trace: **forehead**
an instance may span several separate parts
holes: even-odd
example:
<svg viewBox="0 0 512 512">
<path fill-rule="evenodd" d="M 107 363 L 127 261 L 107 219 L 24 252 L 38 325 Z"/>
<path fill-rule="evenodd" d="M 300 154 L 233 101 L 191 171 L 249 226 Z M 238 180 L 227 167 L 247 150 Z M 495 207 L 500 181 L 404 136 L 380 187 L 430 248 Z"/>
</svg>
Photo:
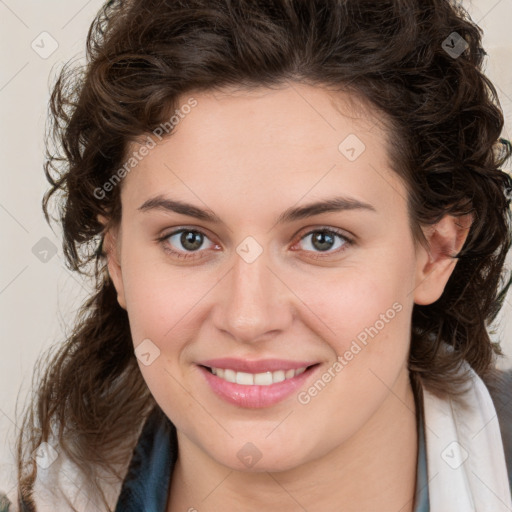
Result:
<svg viewBox="0 0 512 512">
<path fill-rule="evenodd" d="M 386 133 L 382 117 L 350 94 L 299 84 L 278 89 L 260 88 L 251 90 L 229 89 L 186 94 L 180 100 L 179 105 L 186 105 L 191 97 L 197 102 L 194 107 L 184 110 L 171 135 L 158 142 L 126 177 L 123 187 L 123 202 L 143 202 L 151 195 L 166 194 L 188 200 L 200 198 L 205 203 L 219 203 L 219 194 L 236 202 L 239 197 L 245 208 L 267 207 L 285 199 L 293 203 L 308 195 L 312 200 L 333 192 L 346 193 L 367 202 L 372 199 L 387 209 L 397 196 L 405 200 L 405 188 L 389 165 Z M 129 151 L 136 151 L 138 146 L 134 144 Z"/>
<path fill-rule="evenodd" d="M 340 139 L 346 135 L 370 132 L 373 136 L 371 141 L 366 137 L 367 141 L 379 146 L 380 150 L 386 152 L 384 147 L 387 134 L 384 129 L 382 117 L 355 96 L 347 93 L 330 91 L 324 87 L 296 84 L 274 88 L 238 89 L 232 88 L 200 92 L 193 95 L 198 105 L 176 126 L 173 137 L 181 140 L 186 138 L 189 145 L 196 144 L 198 148 L 204 145 L 230 146 L 230 155 L 246 153 L 256 148 L 272 149 L 272 157 L 283 153 L 289 159 L 293 150 L 299 151 L 301 147 L 321 149 L 330 148 L 338 157 Z M 193 94 L 181 96 L 178 103 L 184 106 Z"/>
</svg>

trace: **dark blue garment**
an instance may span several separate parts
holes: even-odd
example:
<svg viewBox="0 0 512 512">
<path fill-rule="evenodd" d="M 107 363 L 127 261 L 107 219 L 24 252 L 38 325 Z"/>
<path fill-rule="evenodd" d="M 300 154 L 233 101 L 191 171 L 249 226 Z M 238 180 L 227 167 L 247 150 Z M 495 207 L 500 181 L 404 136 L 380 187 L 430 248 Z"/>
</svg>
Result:
<svg viewBox="0 0 512 512">
<path fill-rule="evenodd" d="M 177 445 L 176 428 L 157 406 L 148 417 L 135 448 L 134 453 L 127 472 L 116 507 L 115 512 L 165 512 L 169 487 L 178 452 Z M 428 487 L 423 418 L 419 407 L 418 430 L 419 438 L 419 451 L 417 473 L 417 503 L 414 512 L 429 512 Z"/>
<path fill-rule="evenodd" d="M 172 473 L 177 457 L 177 439 L 175 427 L 157 405 L 148 417 L 144 425 L 136 446 L 116 505 L 115 512 L 165 512 L 166 508 L 168 491 Z"/>
<path fill-rule="evenodd" d="M 418 460 L 417 467 L 416 490 L 416 504 L 413 512 L 429 512 L 430 510 L 428 491 L 428 480 L 426 454 L 426 445 L 424 431 L 424 425 L 423 406 L 416 399 L 416 405 L 418 413 Z"/>
</svg>

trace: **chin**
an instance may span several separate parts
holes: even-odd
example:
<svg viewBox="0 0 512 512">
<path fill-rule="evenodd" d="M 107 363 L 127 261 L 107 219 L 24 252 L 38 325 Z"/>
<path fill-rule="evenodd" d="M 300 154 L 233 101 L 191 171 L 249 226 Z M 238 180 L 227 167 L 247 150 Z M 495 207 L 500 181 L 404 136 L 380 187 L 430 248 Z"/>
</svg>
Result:
<svg viewBox="0 0 512 512">
<path fill-rule="evenodd" d="M 281 472 L 290 470 L 295 468 L 306 462 L 303 457 L 297 457 L 298 447 L 294 454 L 289 452 L 290 448 L 284 453 L 279 451 L 279 447 L 269 447 L 258 449 L 257 444 L 248 441 L 240 447 L 230 446 L 227 450 L 225 449 L 218 453 L 214 453 L 210 452 L 210 456 L 218 463 L 234 471 L 252 473 L 275 472 Z"/>
</svg>

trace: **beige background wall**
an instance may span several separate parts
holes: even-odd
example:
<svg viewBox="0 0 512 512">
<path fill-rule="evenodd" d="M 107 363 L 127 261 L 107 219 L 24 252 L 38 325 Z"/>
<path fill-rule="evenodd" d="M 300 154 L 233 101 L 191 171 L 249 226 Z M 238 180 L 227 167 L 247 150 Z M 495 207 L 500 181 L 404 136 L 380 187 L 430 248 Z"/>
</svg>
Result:
<svg viewBox="0 0 512 512">
<path fill-rule="evenodd" d="M 0 213 L 0 306 L 1 331 L 0 384 L 0 490 L 8 491 L 12 486 L 12 447 L 16 429 L 15 404 L 19 389 L 22 402 L 29 387 L 34 363 L 40 352 L 56 341 L 62 340 L 74 312 L 87 292 L 87 286 L 64 267 L 58 234 L 53 233 L 42 217 L 40 201 L 47 185 L 42 172 L 43 150 L 43 137 L 50 83 L 63 62 L 71 58 L 81 58 L 88 25 L 103 2 L 99 0 L 37 1 L 33 0 L 0 0 L 0 144 L 1 148 Z M 505 137 L 511 139 L 512 113 L 512 0 L 474 0 L 464 4 L 484 30 L 484 43 L 488 53 L 487 72 L 496 85 L 507 119 Z M 512 301 L 510 297 L 499 320 L 497 336 L 502 339 L 507 355 L 512 356 Z M 512 366 L 507 358 L 503 365 Z"/>
</svg>

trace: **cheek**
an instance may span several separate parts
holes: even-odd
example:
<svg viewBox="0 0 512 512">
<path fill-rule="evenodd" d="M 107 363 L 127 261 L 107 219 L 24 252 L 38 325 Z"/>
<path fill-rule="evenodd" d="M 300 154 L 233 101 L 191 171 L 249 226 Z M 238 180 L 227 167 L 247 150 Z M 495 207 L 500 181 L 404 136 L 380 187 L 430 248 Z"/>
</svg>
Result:
<svg viewBox="0 0 512 512">
<path fill-rule="evenodd" d="M 380 254 L 380 260 L 376 258 L 370 262 L 366 261 L 349 268 L 344 268 L 329 274 L 329 279 L 323 280 L 311 277 L 302 278 L 298 293 L 305 304 L 314 314 L 308 316 L 315 325 L 314 330 L 324 334 L 339 356 L 349 349 L 352 341 L 359 340 L 362 344 L 378 338 L 383 345 L 389 338 L 397 337 L 400 332 L 404 342 L 408 340 L 413 298 L 411 294 L 414 270 L 411 261 L 394 254 L 387 259 Z M 380 351 L 379 346 L 374 349 Z"/>
<path fill-rule="evenodd" d="M 183 329 L 194 307 L 208 291 L 208 284 L 204 273 L 189 271 L 168 265 L 163 262 L 145 262 L 142 255 L 134 251 L 123 261 L 123 278 L 127 308 L 134 344 L 145 338 L 152 338 L 163 341 L 169 337 L 176 337 L 176 332 Z"/>
<path fill-rule="evenodd" d="M 344 439 L 355 433 L 379 407 L 396 386 L 397 380 L 407 366 L 410 338 L 411 317 L 413 304 L 409 286 L 406 280 L 407 267 L 397 264 L 392 272 L 384 273 L 372 271 L 350 272 L 336 280 L 330 280 L 323 296 L 311 292 L 308 299 L 312 310 L 321 312 L 311 329 L 324 333 L 324 339 L 333 350 L 332 362 L 312 385 L 302 391 L 297 401 L 311 417 L 320 418 L 329 415 L 329 434 L 326 439 Z"/>
<path fill-rule="evenodd" d="M 143 264 L 135 251 L 124 260 L 125 268 L 123 274 L 126 301 L 131 333 L 141 373 L 154 399 L 178 427 L 185 428 L 180 421 L 180 412 L 189 410 L 194 407 L 194 399 L 184 390 L 182 382 L 186 382 L 189 376 L 187 367 L 181 364 L 186 357 L 188 343 L 194 338 L 193 327 L 198 321 L 194 307 L 207 291 L 202 290 L 199 277 L 194 282 L 183 277 L 178 270 L 162 264 Z M 143 353 L 150 353 L 149 361 L 144 361 Z"/>
</svg>

